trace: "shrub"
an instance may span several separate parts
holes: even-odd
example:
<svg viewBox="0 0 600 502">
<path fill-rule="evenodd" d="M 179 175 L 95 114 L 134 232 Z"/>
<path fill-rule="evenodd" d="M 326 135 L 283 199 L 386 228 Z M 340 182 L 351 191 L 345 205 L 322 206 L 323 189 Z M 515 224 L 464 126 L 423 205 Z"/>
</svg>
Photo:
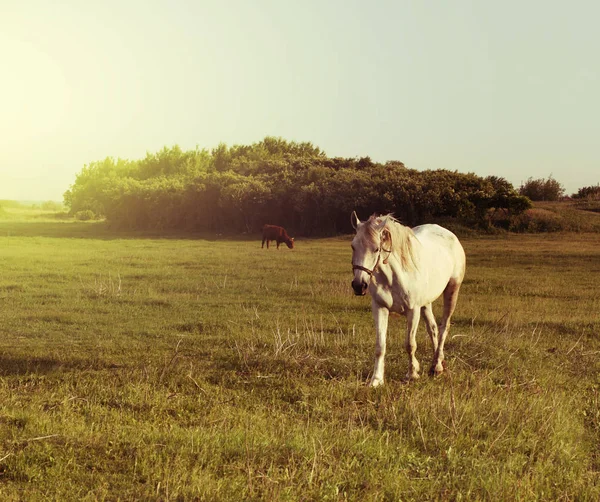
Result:
<svg viewBox="0 0 600 502">
<path fill-rule="evenodd" d="M 600 200 L 600 183 L 594 186 L 590 186 L 579 188 L 577 193 L 572 195 L 573 198 L 580 199 L 596 200 Z"/>
<path fill-rule="evenodd" d="M 550 175 L 547 179 L 534 179 L 530 177 L 520 188 L 519 191 L 520 195 L 524 195 L 533 201 L 558 201 L 563 196 L 565 191 L 563 186 Z"/>
<path fill-rule="evenodd" d="M 82 210 L 75 213 L 75 219 L 79 220 L 80 221 L 87 221 L 95 219 L 95 215 L 93 211 L 88 209 L 89 210 Z"/>
<path fill-rule="evenodd" d="M 561 216 L 551 211 L 543 209 L 528 209 L 523 213 L 513 218 L 511 222 L 510 230 L 517 232 L 527 232 L 531 233 L 542 232 L 557 232 L 563 230 L 564 226 Z"/>
</svg>

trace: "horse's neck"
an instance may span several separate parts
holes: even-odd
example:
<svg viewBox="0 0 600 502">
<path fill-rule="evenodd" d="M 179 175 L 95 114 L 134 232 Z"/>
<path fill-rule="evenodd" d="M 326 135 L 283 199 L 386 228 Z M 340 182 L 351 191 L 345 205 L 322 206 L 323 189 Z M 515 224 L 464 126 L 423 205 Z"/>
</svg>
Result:
<svg viewBox="0 0 600 502">
<path fill-rule="evenodd" d="M 404 272 L 414 272 L 420 269 L 419 250 L 421 244 L 416 237 L 410 228 L 403 225 L 398 222 L 394 222 L 397 227 L 392 235 L 392 239 L 396 238 L 399 242 L 395 245 L 393 245 L 394 250 L 400 262 L 400 266 Z"/>
</svg>

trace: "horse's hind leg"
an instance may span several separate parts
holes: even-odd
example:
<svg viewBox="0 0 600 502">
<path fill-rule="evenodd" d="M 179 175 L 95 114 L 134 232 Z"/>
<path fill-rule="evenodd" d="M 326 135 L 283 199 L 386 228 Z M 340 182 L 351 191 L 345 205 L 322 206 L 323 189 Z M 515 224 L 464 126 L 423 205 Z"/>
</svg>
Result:
<svg viewBox="0 0 600 502">
<path fill-rule="evenodd" d="M 435 358 L 438 346 L 438 334 L 439 336 L 438 328 L 432 309 L 432 304 L 428 304 L 421 308 L 421 312 L 424 318 L 428 334 L 431 340 L 433 351 L 433 357 Z"/>
<path fill-rule="evenodd" d="M 431 374 L 437 375 L 443 372 L 444 350 L 444 344 L 449 330 L 451 317 L 456 307 L 458 295 L 461 283 L 451 280 L 444 291 L 443 296 L 444 303 L 443 316 L 439 326 L 438 345 L 433 361 L 431 370 Z"/>
</svg>

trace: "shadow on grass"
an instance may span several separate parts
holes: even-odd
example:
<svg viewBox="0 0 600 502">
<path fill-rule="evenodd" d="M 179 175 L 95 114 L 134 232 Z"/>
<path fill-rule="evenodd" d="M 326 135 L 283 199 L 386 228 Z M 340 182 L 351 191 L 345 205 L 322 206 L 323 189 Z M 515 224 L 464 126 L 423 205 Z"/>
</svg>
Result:
<svg viewBox="0 0 600 502">
<path fill-rule="evenodd" d="M 4 377 L 28 375 L 34 374 L 39 375 L 45 375 L 60 371 L 83 370 L 99 370 L 120 368 L 120 366 L 96 360 L 59 360 L 51 358 L 39 357 L 29 357 L 25 355 L 20 356 L 0 355 L 0 376 Z"/>
<path fill-rule="evenodd" d="M 536 331 L 549 332 L 561 336 L 566 336 L 570 338 L 577 337 L 583 332 L 587 332 L 591 333 L 595 332 L 597 324 L 592 320 L 583 322 L 579 321 L 565 322 L 558 322 L 532 318 L 527 322 L 520 322 L 514 323 L 509 312 L 499 313 L 497 318 L 488 320 L 484 319 L 478 319 L 456 316 L 452 318 L 451 324 L 450 337 L 458 333 L 463 336 L 472 334 L 476 336 L 495 335 L 503 333 L 516 331 L 521 338 L 524 334 L 531 334 Z"/>
</svg>

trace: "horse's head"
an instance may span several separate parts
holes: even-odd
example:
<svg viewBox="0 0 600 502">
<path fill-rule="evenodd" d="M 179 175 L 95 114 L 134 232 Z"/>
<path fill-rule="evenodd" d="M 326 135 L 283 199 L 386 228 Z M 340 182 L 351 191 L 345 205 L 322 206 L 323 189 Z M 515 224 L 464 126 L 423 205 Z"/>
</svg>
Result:
<svg viewBox="0 0 600 502">
<path fill-rule="evenodd" d="M 352 262 L 354 277 L 352 281 L 352 285 L 355 295 L 365 295 L 372 275 L 379 263 L 383 246 L 389 241 L 390 237 L 389 231 L 385 227 L 387 223 L 388 217 L 378 217 L 374 214 L 366 222 L 361 222 L 354 211 L 351 216 L 351 222 L 356 234 L 351 245 L 353 251 L 352 258 Z"/>
<path fill-rule="evenodd" d="M 294 238 L 290 238 L 285 241 L 285 242 L 287 246 L 289 249 L 293 249 L 294 247 Z"/>
</svg>

